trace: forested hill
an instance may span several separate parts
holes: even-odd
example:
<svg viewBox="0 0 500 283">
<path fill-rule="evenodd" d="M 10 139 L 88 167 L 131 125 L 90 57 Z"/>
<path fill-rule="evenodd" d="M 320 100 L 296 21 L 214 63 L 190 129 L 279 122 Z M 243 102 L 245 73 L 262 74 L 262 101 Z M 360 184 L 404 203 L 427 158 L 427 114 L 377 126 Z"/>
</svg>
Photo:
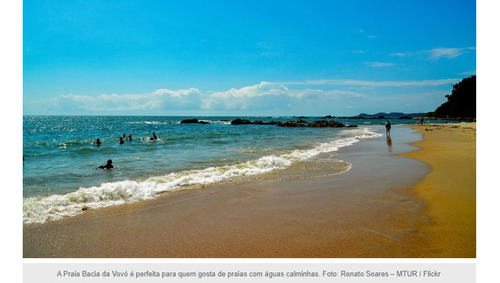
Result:
<svg viewBox="0 0 500 283">
<path fill-rule="evenodd" d="M 476 77 L 475 75 L 464 79 L 460 82 L 454 85 L 451 94 L 445 96 L 448 101 L 439 106 L 434 112 L 428 113 L 428 116 L 448 118 L 476 118 Z"/>
</svg>

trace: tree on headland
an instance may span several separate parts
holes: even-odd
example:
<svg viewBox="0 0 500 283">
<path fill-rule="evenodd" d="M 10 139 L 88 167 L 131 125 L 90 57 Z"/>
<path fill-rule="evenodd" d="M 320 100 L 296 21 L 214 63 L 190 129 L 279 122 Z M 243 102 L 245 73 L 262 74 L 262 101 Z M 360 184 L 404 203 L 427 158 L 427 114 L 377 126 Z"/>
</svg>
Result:
<svg viewBox="0 0 500 283">
<path fill-rule="evenodd" d="M 454 85 L 452 90 L 451 95 L 445 95 L 448 101 L 444 103 L 436 109 L 433 113 L 428 113 L 435 117 L 452 118 L 472 118 L 476 117 L 476 77 L 475 75 L 464 79 L 460 82 Z"/>
</svg>

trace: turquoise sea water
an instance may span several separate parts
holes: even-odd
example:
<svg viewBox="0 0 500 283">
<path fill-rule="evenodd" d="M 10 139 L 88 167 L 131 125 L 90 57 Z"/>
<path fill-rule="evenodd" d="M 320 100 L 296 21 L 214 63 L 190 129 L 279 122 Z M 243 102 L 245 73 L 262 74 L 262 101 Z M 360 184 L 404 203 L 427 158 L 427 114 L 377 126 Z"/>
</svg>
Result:
<svg viewBox="0 0 500 283">
<path fill-rule="evenodd" d="M 386 120 L 356 120 L 334 119 L 345 124 L 357 124 L 358 128 L 285 128 L 272 125 L 231 125 L 230 121 L 236 118 L 265 121 L 283 121 L 298 120 L 298 117 L 195 117 L 210 124 L 180 124 L 181 120 L 194 117 L 112 116 L 23 116 L 23 169 L 24 223 L 43 222 L 77 214 L 87 209 L 92 209 L 157 197 L 159 193 L 220 182 L 226 182 L 247 176 L 256 176 L 278 170 L 284 170 L 306 160 L 312 160 L 322 154 L 331 153 L 365 139 L 381 135 L 371 126 L 383 124 Z M 107 170 L 95 169 L 104 163 L 111 158 L 115 168 Z M 330 166 L 331 174 L 347 170 L 345 166 Z M 394 120 L 393 123 L 415 124 L 415 120 Z M 118 139 L 124 134 L 133 138 L 120 144 Z M 99 138 L 103 143 L 98 147 L 92 143 Z M 158 140 L 149 140 L 153 132 L 157 134 Z M 304 120 L 313 121 L 322 119 L 311 117 Z M 329 162 L 341 162 L 332 158 Z"/>
</svg>

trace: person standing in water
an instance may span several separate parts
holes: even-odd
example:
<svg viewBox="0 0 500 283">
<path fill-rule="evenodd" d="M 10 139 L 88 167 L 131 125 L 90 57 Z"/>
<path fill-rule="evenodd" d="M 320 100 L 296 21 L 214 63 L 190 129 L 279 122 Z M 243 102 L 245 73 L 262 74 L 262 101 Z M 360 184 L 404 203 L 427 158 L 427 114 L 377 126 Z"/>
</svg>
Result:
<svg viewBox="0 0 500 283">
<path fill-rule="evenodd" d="M 389 136 L 390 136 L 391 125 L 389 121 L 386 121 L 385 127 L 386 129 L 386 135 Z"/>
</svg>

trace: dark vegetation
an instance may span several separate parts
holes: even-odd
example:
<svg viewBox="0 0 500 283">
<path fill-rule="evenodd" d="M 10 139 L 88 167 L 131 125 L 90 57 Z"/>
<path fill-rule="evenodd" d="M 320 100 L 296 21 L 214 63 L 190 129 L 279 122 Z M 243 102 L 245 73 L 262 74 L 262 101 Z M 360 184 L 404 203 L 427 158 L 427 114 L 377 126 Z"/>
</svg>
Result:
<svg viewBox="0 0 500 283">
<path fill-rule="evenodd" d="M 440 106 L 433 112 L 427 113 L 426 116 L 439 118 L 472 119 L 476 117 L 476 77 L 475 75 L 464 79 L 460 82 L 454 85 L 452 91 L 450 95 L 446 95 L 447 101 Z"/>
<path fill-rule="evenodd" d="M 374 114 L 370 114 L 362 113 L 354 117 L 346 117 L 346 118 L 369 119 L 414 119 L 422 117 L 429 119 L 462 119 L 471 121 L 476 119 L 476 75 L 464 79 L 460 82 L 454 85 L 451 94 L 445 95 L 447 101 L 437 108 L 434 112 L 422 113 L 415 113 L 407 114 L 398 112 L 386 113 L 382 112 Z"/>
</svg>

